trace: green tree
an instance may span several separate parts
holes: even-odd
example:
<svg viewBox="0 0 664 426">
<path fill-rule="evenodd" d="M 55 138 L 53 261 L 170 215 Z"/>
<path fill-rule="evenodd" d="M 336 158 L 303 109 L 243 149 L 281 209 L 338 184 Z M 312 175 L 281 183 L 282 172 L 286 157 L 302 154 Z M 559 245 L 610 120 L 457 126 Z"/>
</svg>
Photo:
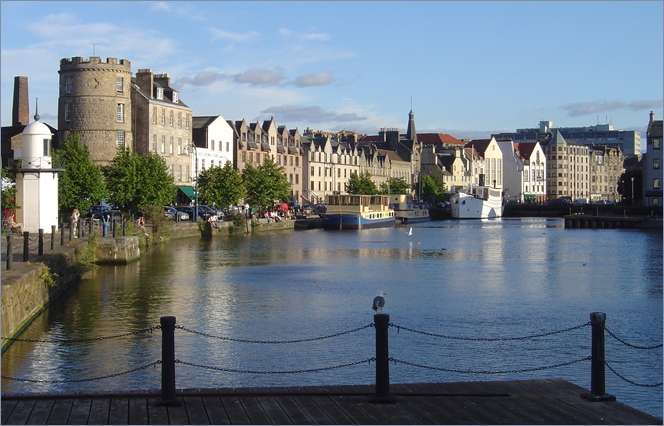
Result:
<svg viewBox="0 0 664 426">
<path fill-rule="evenodd" d="M 144 156 L 140 156 L 127 150 L 120 150 L 110 165 L 103 168 L 103 173 L 106 179 L 106 183 L 109 193 L 109 202 L 126 214 L 133 212 L 152 212 L 153 215 L 161 211 L 158 207 L 169 204 L 172 200 L 175 194 L 172 177 L 164 159 L 157 154 L 151 152 Z"/>
<path fill-rule="evenodd" d="M 244 187 L 241 173 L 233 167 L 229 160 L 223 167 L 211 167 L 199 173 L 198 180 L 198 188 L 201 204 L 210 204 L 214 203 L 219 208 L 236 205 L 241 198 L 245 197 L 246 192 Z"/>
<path fill-rule="evenodd" d="M 397 178 L 391 177 L 387 181 L 380 184 L 381 192 L 383 194 L 408 194 L 410 191 L 410 186 L 402 176 Z"/>
<path fill-rule="evenodd" d="M 87 146 L 81 143 L 78 133 L 74 132 L 69 134 L 68 138 L 64 142 L 61 149 L 54 150 L 53 157 L 64 160 L 64 172 L 59 175 L 58 182 L 58 190 L 59 210 L 62 217 L 68 217 L 75 208 L 82 213 L 86 212 L 90 205 L 98 204 L 107 197 L 107 190 L 103 178 L 101 167 L 92 162 Z"/>
<path fill-rule="evenodd" d="M 378 194 L 378 190 L 375 183 L 371 178 L 371 175 L 366 171 L 359 174 L 354 172 L 350 174 L 349 180 L 346 184 L 346 190 L 349 194 L 370 195 Z"/>
<path fill-rule="evenodd" d="M 1 207 L 3 212 L 8 209 L 14 211 L 19 207 L 15 203 L 16 189 L 15 184 L 15 180 L 8 177 L 8 168 L 2 168 L 1 173 L 2 180 L 1 201 Z"/>
<path fill-rule="evenodd" d="M 420 198 L 423 200 L 429 197 L 434 197 L 437 202 L 441 200 L 446 191 L 445 183 L 441 179 L 438 183 L 436 179 L 429 175 L 423 174 L 422 177 L 422 193 Z"/>
<path fill-rule="evenodd" d="M 262 164 L 256 167 L 250 164 L 243 170 L 242 175 L 243 180 L 246 191 L 246 201 L 252 206 L 263 208 L 271 207 L 275 202 L 287 200 L 290 195 L 290 184 L 284 175 L 284 168 L 275 163 L 269 156 Z"/>
</svg>

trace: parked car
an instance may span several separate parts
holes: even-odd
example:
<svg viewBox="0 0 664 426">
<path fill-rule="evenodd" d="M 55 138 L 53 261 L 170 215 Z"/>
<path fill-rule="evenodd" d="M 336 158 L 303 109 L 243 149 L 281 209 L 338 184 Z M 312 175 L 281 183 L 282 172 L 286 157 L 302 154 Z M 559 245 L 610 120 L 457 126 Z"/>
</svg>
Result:
<svg viewBox="0 0 664 426">
<path fill-rule="evenodd" d="M 615 206 L 616 204 L 615 202 L 607 200 L 599 200 L 591 203 L 593 204 L 591 205 L 604 206 Z"/>
<path fill-rule="evenodd" d="M 214 221 L 218 221 L 218 217 L 216 209 L 214 209 L 206 205 L 199 205 L 198 207 L 199 213 L 199 217 L 206 221 L 210 220 Z"/>
<path fill-rule="evenodd" d="M 111 219 L 111 217 L 120 217 L 120 212 L 117 210 L 112 210 L 109 206 L 101 204 L 103 205 L 93 205 L 88 208 L 88 217 L 95 219 L 103 219 L 107 221 Z"/>
<path fill-rule="evenodd" d="M 570 205 L 577 206 L 581 206 L 589 204 L 589 200 L 586 198 L 578 198 L 570 203 Z"/>
<path fill-rule="evenodd" d="M 545 203 L 546 206 L 560 207 L 561 206 L 567 206 L 569 205 L 571 201 L 571 197 L 562 197 L 552 200 L 551 200 Z"/>
<path fill-rule="evenodd" d="M 171 219 L 175 219 L 177 213 L 178 219 L 179 221 L 188 220 L 190 219 L 189 214 L 183 211 L 179 211 L 172 207 L 168 206 L 164 206 L 164 213 L 167 218 Z"/>
<path fill-rule="evenodd" d="M 194 221 L 194 214 L 195 212 L 193 207 L 185 206 L 177 206 L 179 207 L 175 207 L 175 208 L 177 211 L 186 213 L 188 215 L 189 219 L 190 220 Z"/>
</svg>

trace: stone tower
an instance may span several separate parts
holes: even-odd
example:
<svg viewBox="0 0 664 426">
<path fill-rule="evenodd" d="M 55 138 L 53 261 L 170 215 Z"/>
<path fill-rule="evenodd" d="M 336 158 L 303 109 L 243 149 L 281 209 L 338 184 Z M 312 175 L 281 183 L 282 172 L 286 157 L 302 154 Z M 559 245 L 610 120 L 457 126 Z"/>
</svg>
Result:
<svg viewBox="0 0 664 426">
<path fill-rule="evenodd" d="M 70 132 L 78 132 L 81 142 L 88 147 L 93 162 L 100 165 L 108 165 L 115 156 L 119 148 L 133 149 L 131 90 L 130 91 L 131 75 L 130 61 L 124 59 L 108 58 L 104 62 L 101 58 L 92 56 L 87 61 L 80 57 L 67 58 L 61 59 L 60 68 L 58 119 L 58 129 L 60 141 L 64 141 Z"/>
</svg>

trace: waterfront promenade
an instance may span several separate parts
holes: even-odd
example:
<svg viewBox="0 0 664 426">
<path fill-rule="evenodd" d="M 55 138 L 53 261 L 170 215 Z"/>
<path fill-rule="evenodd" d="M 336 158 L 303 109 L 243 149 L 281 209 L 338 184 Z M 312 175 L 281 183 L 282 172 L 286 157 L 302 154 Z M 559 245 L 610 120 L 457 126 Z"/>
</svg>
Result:
<svg viewBox="0 0 664 426">
<path fill-rule="evenodd" d="M 588 391 L 561 379 L 536 380 L 404 384 L 391 384 L 391 395 L 397 399 L 394 404 L 380 404 L 369 402 L 375 394 L 375 387 L 367 385 L 350 386 L 200 389 L 179 390 L 176 395 L 182 403 L 178 406 L 159 405 L 160 394 L 147 392 L 137 393 L 79 394 L 2 395 L 2 424 L 286 424 L 554 424 L 662 424 L 662 420 L 615 401 L 591 402 L 579 396 Z"/>
</svg>

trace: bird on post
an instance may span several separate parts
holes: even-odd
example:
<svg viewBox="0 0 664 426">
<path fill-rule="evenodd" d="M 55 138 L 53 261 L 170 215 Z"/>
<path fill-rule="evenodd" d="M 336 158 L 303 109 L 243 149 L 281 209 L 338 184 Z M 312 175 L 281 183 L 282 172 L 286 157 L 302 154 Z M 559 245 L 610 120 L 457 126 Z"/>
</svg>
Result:
<svg viewBox="0 0 664 426">
<path fill-rule="evenodd" d="M 382 309 L 385 305 L 385 300 L 384 296 L 387 294 L 383 292 L 381 290 L 373 300 L 373 304 L 372 309 L 377 312 L 379 308 L 382 314 Z"/>
</svg>

